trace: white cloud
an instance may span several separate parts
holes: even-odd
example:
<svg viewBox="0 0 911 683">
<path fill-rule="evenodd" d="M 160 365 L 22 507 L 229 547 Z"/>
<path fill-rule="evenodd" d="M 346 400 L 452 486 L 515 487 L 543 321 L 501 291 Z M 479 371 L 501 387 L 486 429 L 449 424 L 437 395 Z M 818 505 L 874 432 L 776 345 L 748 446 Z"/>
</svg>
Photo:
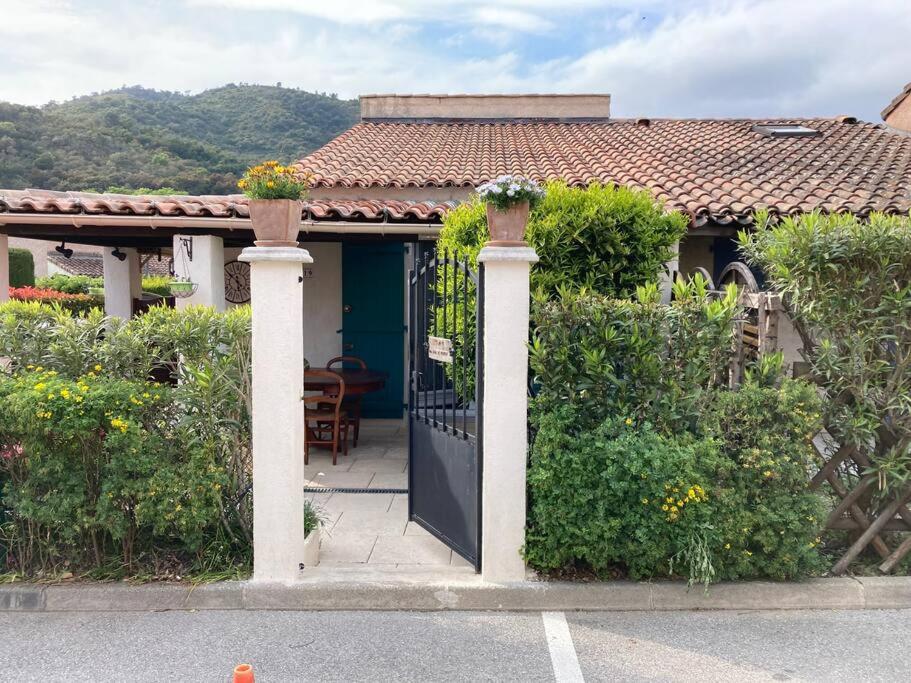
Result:
<svg viewBox="0 0 911 683">
<path fill-rule="evenodd" d="M 574 54 L 550 52 L 544 61 L 537 46 L 549 47 L 548 35 L 525 39 L 490 16 L 470 18 L 481 3 L 469 0 L 458 5 L 472 23 L 448 31 L 419 19 L 443 1 L 381 0 L 381 4 L 343 0 L 320 4 L 332 11 L 369 12 L 371 7 L 385 7 L 397 18 L 375 25 L 356 26 L 263 13 L 239 13 L 206 5 L 175 14 L 162 11 L 158 4 L 133 3 L 128 9 L 100 10 L 75 0 L 4 0 L 4 20 L 0 22 L 0 99 L 35 104 L 133 83 L 161 89 L 197 91 L 229 82 L 276 83 L 350 96 L 373 92 L 611 92 L 616 116 L 743 116 L 828 115 L 844 112 L 872 119 L 911 77 L 911 17 L 904 0 L 867 0 L 861 7 L 853 0 L 672 3 L 659 22 L 632 21 L 620 2 L 610 33 L 598 33 L 607 16 L 587 27 L 587 16 L 572 19 L 581 37 Z M 499 0 L 497 8 L 544 18 L 565 31 L 570 20 L 542 0 Z M 548 27 L 532 19 L 523 30 L 540 32 Z M 265 0 L 290 5 L 292 0 Z M 235 0 L 204 0 L 223 4 Z"/>
<path fill-rule="evenodd" d="M 190 6 L 211 6 L 242 10 L 291 12 L 343 24 L 365 24 L 407 20 L 459 24 L 507 26 L 517 31 L 538 32 L 553 28 L 553 17 L 560 18 L 572 10 L 663 4 L 674 0 L 561 0 L 556 3 L 550 0 L 463 0 L 457 3 L 452 0 L 334 0 L 330 2 L 317 2 L 305 0 L 185 0 Z"/>
<path fill-rule="evenodd" d="M 852 113 L 871 118 L 911 77 L 908 67 L 911 62 L 911 17 L 906 0 L 827 0 L 819 2 L 793 2 L 789 0 L 769 0 L 765 2 L 713 3 L 710 7 L 667 18 L 656 30 L 593 51 L 556 69 L 562 89 L 611 91 L 617 112 L 627 115 L 677 116 L 686 115 L 784 115 Z"/>
</svg>

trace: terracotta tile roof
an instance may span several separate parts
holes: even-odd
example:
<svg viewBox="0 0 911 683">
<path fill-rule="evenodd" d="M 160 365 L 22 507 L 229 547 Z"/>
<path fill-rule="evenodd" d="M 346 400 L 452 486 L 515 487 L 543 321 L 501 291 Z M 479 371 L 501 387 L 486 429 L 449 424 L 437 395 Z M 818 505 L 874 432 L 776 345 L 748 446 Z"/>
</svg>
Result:
<svg viewBox="0 0 911 683">
<path fill-rule="evenodd" d="M 45 190 L 0 190 L 0 217 L 4 213 L 34 213 L 89 216 L 94 215 L 155 216 L 233 218 L 249 218 L 248 199 L 243 195 L 163 196 L 102 194 L 75 192 L 56 192 Z M 303 217 L 315 220 L 331 220 L 425 222 L 439 222 L 445 212 L 454 206 L 454 202 L 388 200 L 311 200 L 304 203 Z"/>
<path fill-rule="evenodd" d="M 83 275 L 93 277 L 103 277 L 103 258 L 101 253 L 93 252 L 74 252 L 73 256 L 68 259 L 54 251 L 49 251 L 47 255 L 48 261 L 62 271 L 70 275 Z M 169 275 L 170 257 L 162 257 L 161 262 L 154 255 L 144 262 L 142 273 L 146 275 L 164 276 Z"/>
<path fill-rule="evenodd" d="M 881 117 L 885 120 L 903 100 L 911 94 L 911 81 L 905 85 L 901 92 L 882 110 Z"/>
<path fill-rule="evenodd" d="M 763 207 L 784 215 L 819 209 L 827 212 L 846 211 L 864 215 L 874 210 L 906 213 L 911 207 L 911 139 L 883 126 L 841 119 L 807 119 L 780 121 L 714 120 L 490 121 L 481 122 L 434 120 L 376 121 L 360 123 L 299 162 L 298 169 L 313 174 L 317 186 L 354 188 L 369 187 L 409 188 L 474 186 L 504 173 L 520 174 L 537 180 L 562 179 L 573 185 L 608 182 L 649 189 L 670 207 L 690 213 L 693 224 L 748 222 L 753 211 Z M 822 132 L 817 137 L 770 137 L 750 130 L 755 124 L 796 123 Z"/>
</svg>

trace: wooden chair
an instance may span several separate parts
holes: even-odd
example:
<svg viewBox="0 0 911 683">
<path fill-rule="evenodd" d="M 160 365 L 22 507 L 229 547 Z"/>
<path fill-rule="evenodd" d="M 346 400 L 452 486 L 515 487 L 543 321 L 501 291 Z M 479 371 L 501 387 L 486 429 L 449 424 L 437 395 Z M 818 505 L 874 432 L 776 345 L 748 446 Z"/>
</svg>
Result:
<svg viewBox="0 0 911 683">
<path fill-rule="evenodd" d="M 351 422 L 353 423 L 353 447 L 356 448 L 358 443 L 361 414 L 361 395 L 352 395 L 344 399 L 344 405 L 345 411 L 349 414 Z M 361 358 L 354 356 L 340 356 L 332 359 L 327 363 L 326 369 L 330 371 L 334 365 L 339 364 L 344 368 L 346 363 L 358 366 L 360 370 L 367 370 L 367 363 Z"/>
<path fill-rule="evenodd" d="M 335 388 L 320 395 L 305 396 L 303 400 L 305 413 L 305 442 L 304 447 L 305 465 L 309 463 L 309 446 L 332 448 L 332 464 L 336 466 L 338 450 L 341 444 L 344 455 L 348 454 L 348 440 L 349 422 L 347 413 L 342 408 L 345 391 L 345 383 L 342 377 L 336 373 L 325 370 L 307 370 L 304 377 L 326 377 L 335 381 Z"/>
</svg>

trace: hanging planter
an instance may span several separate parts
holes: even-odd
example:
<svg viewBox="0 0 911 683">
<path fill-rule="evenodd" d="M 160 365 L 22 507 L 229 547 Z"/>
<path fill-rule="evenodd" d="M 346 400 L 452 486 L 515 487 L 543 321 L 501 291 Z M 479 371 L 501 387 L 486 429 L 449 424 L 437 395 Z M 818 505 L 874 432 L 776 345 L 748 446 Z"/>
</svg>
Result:
<svg viewBox="0 0 911 683">
<path fill-rule="evenodd" d="M 297 246 L 297 239 L 300 228 L 302 206 L 301 200 L 306 194 L 309 184 L 309 178 L 290 167 L 280 165 L 277 161 L 269 161 L 249 168 L 237 185 L 249 199 L 249 209 L 251 221 L 256 238 L 255 245 L 268 247 Z"/>
<path fill-rule="evenodd" d="M 543 198 L 546 191 L 536 183 L 519 176 L 504 175 L 479 187 L 478 194 L 486 204 L 487 217 L 490 236 L 489 246 L 525 246 L 525 232 L 531 207 Z"/>
<path fill-rule="evenodd" d="M 169 282 L 169 290 L 172 295 L 178 298 L 185 298 L 193 295 L 198 289 L 198 284 L 186 279 L 181 279 L 175 278 Z"/>
</svg>

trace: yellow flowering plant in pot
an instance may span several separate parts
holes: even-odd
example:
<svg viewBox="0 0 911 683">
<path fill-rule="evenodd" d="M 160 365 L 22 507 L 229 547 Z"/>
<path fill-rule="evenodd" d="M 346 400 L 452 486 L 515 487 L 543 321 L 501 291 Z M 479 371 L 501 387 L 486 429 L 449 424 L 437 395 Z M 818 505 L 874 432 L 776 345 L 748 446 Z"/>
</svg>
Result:
<svg viewBox="0 0 911 683">
<path fill-rule="evenodd" d="M 283 166 L 277 161 L 271 160 L 247 169 L 238 186 L 249 199 L 249 211 L 258 246 L 296 246 L 301 217 L 301 200 L 306 196 L 309 185 L 309 177 L 298 172 L 290 166 Z"/>
</svg>

